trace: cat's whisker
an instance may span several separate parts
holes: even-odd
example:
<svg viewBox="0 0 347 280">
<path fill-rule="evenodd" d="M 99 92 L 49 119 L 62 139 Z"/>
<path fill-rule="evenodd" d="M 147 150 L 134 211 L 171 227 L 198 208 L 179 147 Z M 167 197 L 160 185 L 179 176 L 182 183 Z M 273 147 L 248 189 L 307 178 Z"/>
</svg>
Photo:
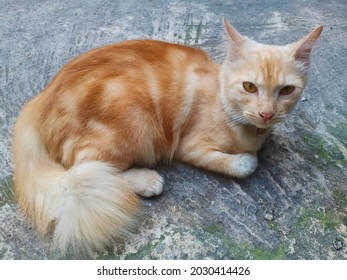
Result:
<svg viewBox="0 0 347 280">
<path fill-rule="evenodd" d="M 248 117 L 256 119 L 260 118 L 259 117 L 259 115 L 251 112 L 245 112 L 245 113 L 247 116 Z"/>
<path fill-rule="evenodd" d="M 245 116 L 242 114 L 238 115 L 233 119 L 239 121 L 244 121 L 245 120 Z"/>
<path fill-rule="evenodd" d="M 228 124 L 230 127 L 234 127 L 245 124 L 246 122 L 246 120 L 243 115 L 238 115 L 240 116 L 235 116 L 235 117 L 228 120 Z"/>
</svg>

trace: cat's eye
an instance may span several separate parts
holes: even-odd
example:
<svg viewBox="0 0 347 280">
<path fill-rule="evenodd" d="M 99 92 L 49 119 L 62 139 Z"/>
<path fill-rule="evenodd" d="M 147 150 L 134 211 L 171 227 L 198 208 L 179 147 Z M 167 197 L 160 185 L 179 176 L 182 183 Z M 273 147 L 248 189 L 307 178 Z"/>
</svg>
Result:
<svg viewBox="0 0 347 280">
<path fill-rule="evenodd" d="M 243 87 L 247 92 L 252 93 L 256 93 L 258 90 L 255 84 L 250 82 L 243 82 Z"/>
<path fill-rule="evenodd" d="M 294 92 L 295 88 L 295 86 L 294 86 L 288 85 L 290 86 L 286 86 L 282 88 L 279 92 L 280 95 L 289 95 Z"/>
</svg>

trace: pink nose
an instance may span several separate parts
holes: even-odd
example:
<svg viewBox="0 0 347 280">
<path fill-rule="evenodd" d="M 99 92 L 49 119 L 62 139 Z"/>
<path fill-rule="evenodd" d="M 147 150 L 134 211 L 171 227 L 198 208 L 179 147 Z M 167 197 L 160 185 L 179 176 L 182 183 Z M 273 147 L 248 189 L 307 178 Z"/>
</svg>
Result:
<svg viewBox="0 0 347 280">
<path fill-rule="evenodd" d="M 274 113 L 268 112 L 259 112 L 259 114 L 264 121 L 267 121 L 271 119 L 272 117 L 273 119 Z"/>
</svg>

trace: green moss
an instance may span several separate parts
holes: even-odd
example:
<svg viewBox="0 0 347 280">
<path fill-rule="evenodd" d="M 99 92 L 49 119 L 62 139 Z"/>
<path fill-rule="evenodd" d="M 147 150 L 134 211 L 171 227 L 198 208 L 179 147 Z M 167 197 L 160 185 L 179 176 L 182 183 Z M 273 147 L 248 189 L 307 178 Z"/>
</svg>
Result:
<svg viewBox="0 0 347 280">
<path fill-rule="evenodd" d="M 295 224 L 295 228 L 302 230 L 306 230 L 310 227 L 312 223 L 312 219 L 318 220 L 321 225 L 322 225 L 324 230 L 330 229 L 331 230 L 336 230 L 340 224 L 341 223 L 337 216 L 332 209 L 328 208 L 329 209 L 325 209 L 321 207 L 309 208 L 310 207 L 306 208 L 301 208 L 298 219 L 297 220 Z"/>
<path fill-rule="evenodd" d="M 334 210 L 329 209 L 322 215 L 320 215 L 320 219 L 319 220 L 323 226 L 325 228 L 323 229 L 328 229 L 337 230 L 338 226 L 340 225 L 340 221 L 338 219 L 335 215 L 333 211 Z"/>
<path fill-rule="evenodd" d="M 145 259 L 151 256 L 151 254 L 154 250 L 158 244 L 158 242 L 152 243 L 150 243 L 150 242 L 146 244 L 141 246 L 137 251 L 138 252 L 128 254 L 125 256 L 125 260 L 140 260 Z"/>
<path fill-rule="evenodd" d="M 330 126 L 329 128 L 329 132 L 334 136 L 346 147 L 347 147 L 347 123 L 339 123 L 335 126 Z"/>
<path fill-rule="evenodd" d="M 233 249 L 232 252 L 234 256 L 238 259 L 242 259 L 241 255 L 245 252 L 242 248 L 237 247 L 230 237 L 225 231 L 221 224 L 211 224 L 203 228 L 204 233 L 206 234 L 207 233 L 213 237 L 219 239 L 224 245 L 230 249 Z"/>
<path fill-rule="evenodd" d="M 346 209 L 347 207 L 347 195 L 345 191 L 339 190 L 335 190 L 334 192 L 333 190 L 333 195 L 334 201 L 337 205 L 339 207 L 343 209 Z"/>
<path fill-rule="evenodd" d="M 274 231 L 278 231 L 279 226 L 277 222 L 275 221 L 268 221 L 267 223 L 269 228 Z"/>
<path fill-rule="evenodd" d="M 138 248 L 137 252 L 128 254 L 125 256 L 125 260 L 139 260 L 151 258 L 149 259 L 155 259 L 152 254 L 158 247 L 161 243 L 162 245 L 165 238 L 164 234 L 163 236 L 162 234 L 159 239 L 160 240 L 156 240 L 143 245 Z"/>
<path fill-rule="evenodd" d="M 347 215 L 346 215 L 342 217 L 342 222 L 347 228 Z"/>
<path fill-rule="evenodd" d="M 334 166 L 343 166 L 347 164 L 347 160 L 345 156 L 338 146 L 329 143 L 323 138 L 317 134 L 311 133 L 306 132 L 301 135 L 301 137 L 306 145 L 312 150 L 314 154 L 309 160 L 313 162 L 319 168 L 323 169 L 321 160 L 325 161 L 325 162 Z"/>
<path fill-rule="evenodd" d="M 301 207 L 300 212 L 295 224 L 295 228 L 303 229 L 308 228 L 308 227 L 311 223 L 311 222 L 310 218 L 314 215 L 312 215 L 312 209 L 302 208 Z"/>
<path fill-rule="evenodd" d="M 209 234 L 218 239 L 222 242 L 225 247 L 227 247 L 230 252 L 229 255 L 233 256 L 233 259 L 244 259 L 248 258 L 260 260 L 269 260 L 286 259 L 286 253 L 285 246 L 281 244 L 275 249 L 271 249 L 263 247 L 258 247 L 245 243 L 238 244 L 234 242 L 231 238 L 225 231 L 221 225 L 218 224 L 214 225 L 210 225 L 204 228 L 203 227 L 204 232 Z"/>
<path fill-rule="evenodd" d="M 119 258 L 114 254 L 113 249 L 110 248 L 109 250 L 102 254 L 97 257 L 97 259 L 102 260 L 113 260 Z"/>
<path fill-rule="evenodd" d="M 225 233 L 225 231 L 223 227 L 219 224 L 210 224 L 203 228 L 204 232 L 208 233 L 212 235 L 224 235 Z"/>
<path fill-rule="evenodd" d="M 1 179 L 0 180 L 0 207 L 7 204 L 13 204 L 15 201 L 15 197 L 12 188 L 12 183 L 13 179 L 12 176 L 8 176 Z"/>
<path fill-rule="evenodd" d="M 274 250 L 268 250 L 261 248 L 254 248 L 250 253 L 254 255 L 254 259 L 259 260 L 281 260 L 286 259 L 286 251 L 285 246 L 281 245 L 280 245 Z"/>
</svg>

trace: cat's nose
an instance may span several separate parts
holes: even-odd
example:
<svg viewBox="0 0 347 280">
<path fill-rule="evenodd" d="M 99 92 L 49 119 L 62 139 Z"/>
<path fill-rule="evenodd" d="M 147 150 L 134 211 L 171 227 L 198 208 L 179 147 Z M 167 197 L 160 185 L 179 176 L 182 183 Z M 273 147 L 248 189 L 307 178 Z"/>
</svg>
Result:
<svg viewBox="0 0 347 280">
<path fill-rule="evenodd" d="M 264 121 L 267 121 L 273 118 L 274 114 L 275 113 L 269 112 L 259 112 L 259 114 Z"/>
</svg>

